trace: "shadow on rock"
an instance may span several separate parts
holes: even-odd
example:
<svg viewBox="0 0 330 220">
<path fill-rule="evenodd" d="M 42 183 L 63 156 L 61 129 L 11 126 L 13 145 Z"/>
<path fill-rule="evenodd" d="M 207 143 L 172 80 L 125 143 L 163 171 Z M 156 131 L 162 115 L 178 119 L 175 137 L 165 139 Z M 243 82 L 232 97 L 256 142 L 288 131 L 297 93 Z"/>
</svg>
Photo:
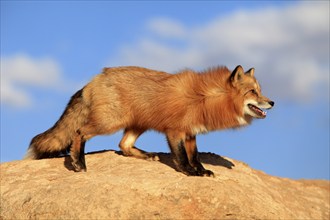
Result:
<svg viewBox="0 0 330 220">
<path fill-rule="evenodd" d="M 213 153 L 207 152 L 209 153 L 199 153 L 199 155 L 201 163 L 225 167 L 229 169 L 232 169 L 235 165 L 234 163 L 230 161 L 223 157 Z M 155 153 L 159 158 L 159 162 L 160 162 L 174 169 L 176 169 L 176 167 L 174 163 L 172 158 L 171 153 L 167 153 L 160 152 L 156 153 Z M 70 156 L 65 156 L 64 159 L 64 166 L 69 170 L 74 172 L 74 168 L 72 164 L 72 160 Z M 108 150 L 103 150 L 101 151 L 90 152 L 86 154 L 88 155 L 105 153 L 111 151 L 116 153 L 117 155 L 124 156 L 122 151 Z"/>
<path fill-rule="evenodd" d="M 225 168 L 231 169 L 236 165 L 232 162 L 223 157 L 213 153 L 207 152 L 209 153 L 201 153 L 199 154 L 201 162 L 203 163 L 220 166 L 227 167 Z"/>
<path fill-rule="evenodd" d="M 232 162 L 218 155 L 211 153 L 199 153 L 199 155 L 201 163 L 203 163 L 220 166 L 227 167 L 225 168 L 231 169 L 235 166 Z M 174 169 L 176 169 L 176 167 L 173 161 L 172 157 L 170 153 L 157 153 L 158 156 L 160 160 L 160 162 L 169 166 Z"/>
</svg>

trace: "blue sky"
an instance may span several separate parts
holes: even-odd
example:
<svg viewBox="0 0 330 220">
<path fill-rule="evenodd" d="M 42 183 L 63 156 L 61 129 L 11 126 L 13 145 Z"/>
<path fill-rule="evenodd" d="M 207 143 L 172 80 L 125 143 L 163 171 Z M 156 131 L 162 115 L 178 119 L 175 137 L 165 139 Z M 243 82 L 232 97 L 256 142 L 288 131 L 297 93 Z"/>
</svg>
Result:
<svg viewBox="0 0 330 220">
<path fill-rule="evenodd" d="M 60 116 L 73 93 L 84 85 L 105 66 L 136 65 L 172 72 L 188 67 L 197 70 L 217 65 L 225 65 L 232 69 L 240 63 L 246 70 L 254 66 L 264 94 L 275 100 L 275 108 L 270 110 L 266 119 L 254 121 L 251 126 L 242 129 L 214 132 L 196 137 L 200 152 L 212 152 L 245 162 L 252 167 L 273 175 L 294 178 L 308 178 L 329 179 L 329 2 L 325 1 L 200 1 L 125 2 L 89 1 L 44 1 L 1 1 L 1 162 L 21 159 L 25 153 L 31 138 L 52 126 Z M 145 150 L 169 152 L 164 135 L 153 132 L 148 132 L 140 137 L 136 145 Z M 87 143 L 86 152 L 107 149 L 117 149 L 121 136 L 121 131 L 111 136 L 96 137 Z"/>
</svg>

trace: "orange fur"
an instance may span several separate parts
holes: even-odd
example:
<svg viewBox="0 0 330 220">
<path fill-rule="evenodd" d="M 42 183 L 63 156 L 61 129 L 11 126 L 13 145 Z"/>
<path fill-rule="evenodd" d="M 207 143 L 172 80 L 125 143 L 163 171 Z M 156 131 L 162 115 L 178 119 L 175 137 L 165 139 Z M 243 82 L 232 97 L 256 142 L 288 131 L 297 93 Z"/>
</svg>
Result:
<svg viewBox="0 0 330 220">
<path fill-rule="evenodd" d="M 199 133 L 204 133 L 215 130 L 234 128 L 251 123 L 254 112 L 250 113 L 245 100 L 253 100 L 253 103 L 263 103 L 263 105 L 273 105 L 272 101 L 261 95 L 259 84 L 254 77 L 254 68 L 245 73 L 239 65 L 232 73 L 225 67 L 215 67 L 202 72 L 197 72 L 190 70 L 185 70 L 175 74 L 171 74 L 139 67 L 128 67 L 106 68 L 81 90 L 81 96 L 72 98 L 61 118 L 52 128 L 33 139 L 30 146 L 32 157 L 37 159 L 48 153 L 55 152 L 71 147 L 71 155 L 74 167 L 78 171 L 86 169 L 82 155 L 85 141 L 97 135 L 110 134 L 125 128 L 125 134 L 120 144 L 124 154 L 144 158 L 145 152 L 134 147 L 135 140 L 145 131 L 151 129 L 167 134 L 168 140 L 173 153 L 179 155 L 177 161 L 182 157 L 187 157 L 190 163 L 196 165 L 195 150 L 195 136 Z M 180 167 L 179 170 L 192 176 L 192 170 Z M 189 156 L 184 156 L 180 150 L 184 151 L 185 146 Z M 249 90 L 255 90 L 259 95 L 251 94 Z M 64 144 L 60 147 L 61 134 Z M 57 127 L 62 127 L 67 126 L 60 131 Z M 198 169 L 205 171 L 198 165 Z"/>
<path fill-rule="evenodd" d="M 237 121 L 237 116 L 243 117 L 242 108 L 243 102 L 240 100 L 235 101 L 236 91 L 227 83 L 231 72 L 226 67 L 221 67 L 209 70 L 205 73 L 198 73 L 188 70 L 173 75 L 161 72 L 150 72 L 150 70 L 134 67 L 122 68 L 107 68 L 89 84 L 84 88 L 84 96 L 88 96 L 93 107 L 88 120 L 93 126 L 92 131 L 96 130 L 102 134 L 108 134 L 118 130 L 115 127 L 119 126 L 120 128 L 135 127 L 146 129 L 153 129 L 162 132 L 166 132 L 166 130 L 179 130 L 188 133 L 194 133 L 194 127 L 203 126 L 209 131 L 240 126 Z M 115 109 L 109 108 L 109 105 L 118 107 Z M 108 87 L 111 83 L 115 83 L 112 87 Z M 114 120 L 119 124 L 114 126 Z M 112 96 L 118 96 L 118 98 Z"/>
</svg>

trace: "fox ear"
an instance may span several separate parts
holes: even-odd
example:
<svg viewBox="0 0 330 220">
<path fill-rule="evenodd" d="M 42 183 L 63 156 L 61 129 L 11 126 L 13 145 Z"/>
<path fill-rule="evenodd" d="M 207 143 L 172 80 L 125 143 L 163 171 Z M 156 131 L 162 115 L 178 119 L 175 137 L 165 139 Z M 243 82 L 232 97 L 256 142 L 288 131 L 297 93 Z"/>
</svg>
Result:
<svg viewBox="0 0 330 220">
<path fill-rule="evenodd" d="M 232 83 L 238 82 L 244 75 L 244 71 L 242 67 L 243 66 L 238 65 L 233 71 L 231 74 L 230 79 Z"/>
<path fill-rule="evenodd" d="M 253 77 L 254 77 L 254 73 L 255 69 L 253 68 L 252 68 L 248 70 L 245 74 L 250 76 Z"/>
</svg>

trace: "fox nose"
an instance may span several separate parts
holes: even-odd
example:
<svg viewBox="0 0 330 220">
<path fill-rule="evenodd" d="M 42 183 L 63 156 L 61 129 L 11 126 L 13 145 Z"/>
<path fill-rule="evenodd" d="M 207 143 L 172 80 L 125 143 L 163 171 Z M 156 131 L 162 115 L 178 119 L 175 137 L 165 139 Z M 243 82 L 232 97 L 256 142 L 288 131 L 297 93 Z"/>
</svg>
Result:
<svg viewBox="0 0 330 220">
<path fill-rule="evenodd" d="M 272 101 L 267 102 L 273 107 L 275 103 Z"/>
</svg>

